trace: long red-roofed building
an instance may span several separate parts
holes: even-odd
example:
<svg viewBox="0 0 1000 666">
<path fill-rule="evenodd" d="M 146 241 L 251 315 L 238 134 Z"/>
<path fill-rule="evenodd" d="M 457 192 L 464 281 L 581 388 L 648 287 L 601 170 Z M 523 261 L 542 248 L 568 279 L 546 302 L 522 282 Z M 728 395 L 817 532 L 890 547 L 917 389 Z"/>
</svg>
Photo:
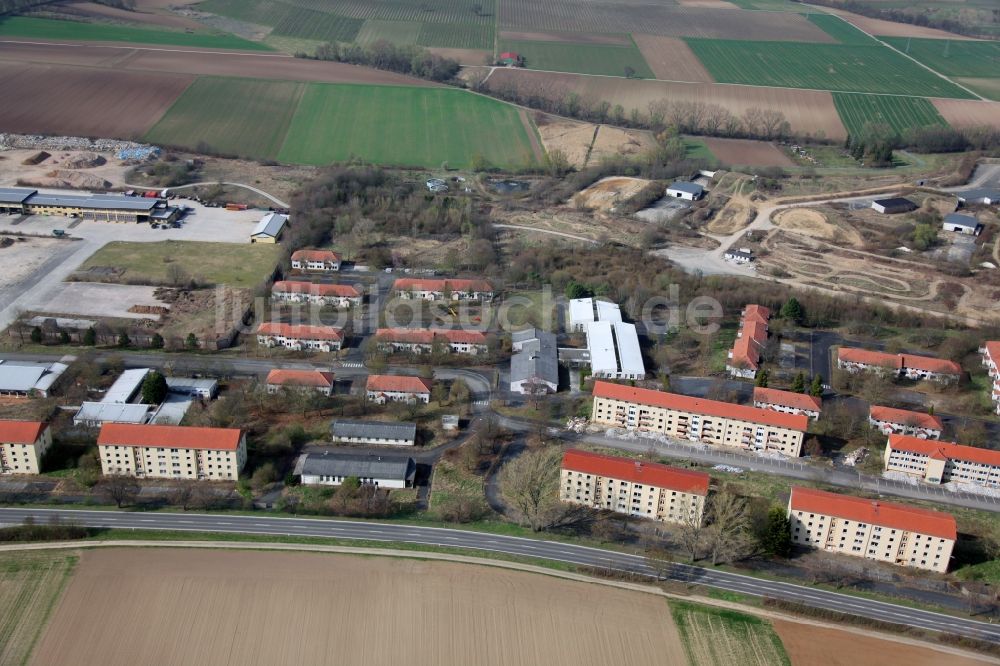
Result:
<svg viewBox="0 0 1000 666">
<path fill-rule="evenodd" d="M 927 380 L 943 383 L 951 383 L 959 380 L 962 373 L 961 366 L 953 361 L 938 358 L 908 354 L 890 354 L 883 352 L 841 346 L 838 350 L 838 368 L 851 372 L 868 371 L 916 380 Z"/>
<path fill-rule="evenodd" d="M 440 349 L 454 353 L 475 354 L 486 353 L 488 346 L 487 336 L 482 331 L 471 331 L 456 329 L 381 328 L 376 331 L 375 338 L 378 345 L 383 351 L 394 352 L 404 352 L 421 354 L 435 352 L 435 344 Z"/>
<path fill-rule="evenodd" d="M 246 461 L 246 438 L 241 429 L 112 423 L 104 423 L 97 440 L 103 475 L 123 475 L 144 478 L 168 478 L 236 481 Z"/>
<path fill-rule="evenodd" d="M 798 457 L 808 425 L 808 416 L 782 413 L 765 409 L 628 386 L 596 380 L 593 391 L 594 400 L 591 419 L 593 423 L 618 428 L 661 434 L 677 439 L 765 452 L 777 452 L 787 456 Z"/>
<path fill-rule="evenodd" d="M 897 434 L 909 435 L 924 439 L 939 439 L 943 429 L 943 423 L 939 417 L 927 413 L 893 408 L 884 406 L 872 405 L 870 409 L 869 423 L 880 430 L 884 435 Z"/>
<path fill-rule="evenodd" d="M 737 337 L 732 348 L 728 353 L 727 370 L 732 376 L 750 379 L 754 378 L 759 369 L 761 354 L 767 342 L 768 334 L 768 323 L 771 313 L 768 308 L 755 304 L 747 304 L 742 312 L 740 326 Z"/>
<path fill-rule="evenodd" d="M 876 500 L 861 498 L 802 487 L 792 487 L 788 512 L 791 524 L 792 542 L 800 546 L 937 572 L 946 572 L 957 536 L 956 520 L 950 514 Z"/>
<path fill-rule="evenodd" d="M 275 322 L 260 323 L 256 332 L 258 344 L 269 347 L 283 347 L 295 350 L 313 350 L 325 352 L 338 351 L 342 346 L 344 338 L 342 329 L 326 326 L 304 325 L 297 325 Z"/>
<path fill-rule="evenodd" d="M 393 291 L 401 298 L 407 299 L 438 300 L 492 300 L 495 295 L 494 287 L 488 281 L 480 279 L 438 278 L 398 278 L 393 285 Z"/>
<path fill-rule="evenodd" d="M 329 250 L 302 249 L 292 253 L 291 258 L 291 268 L 304 271 L 335 272 L 340 270 L 342 260 L 339 254 Z"/>
<path fill-rule="evenodd" d="M 691 521 L 701 525 L 710 479 L 708 474 L 655 463 L 573 449 L 564 452 L 561 471 L 560 500 L 661 521 L 681 523 Z"/>
<path fill-rule="evenodd" d="M 266 380 L 267 393 L 273 394 L 283 389 L 299 391 L 315 391 L 326 396 L 330 396 L 333 390 L 335 379 L 334 373 L 326 371 L 312 370 L 280 369 L 276 368 L 269 371 Z"/>
<path fill-rule="evenodd" d="M 38 421 L 10 420 L 0 420 L 0 474 L 39 474 L 41 458 L 52 444 L 51 430 L 46 423 Z"/>
<path fill-rule="evenodd" d="M 995 488 L 1000 486 L 1000 451 L 946 442 L 933 441 L 910 436 L 893 434 L 889 436 L 883 459 L 885 470 L 906 473 L 920 478 L 926 482 L 937 484 L 951 482 L 971 483 Z"/>
<path fill-rule="evenodd" d="M 803 414 L 811 418 L 818 418 L 821 412 L 822 406 L 821 398 L 806 394 L 763 387 L 754 387 L 753 402 L 755 407 L 791 414 Z"/>
<path fill-rule="evenodd" d="M 381 404 L 388 402 L 429 403 L 431 394 L 432 384 L 430 380 L 419 377 L 402 375 L 369 375 L 366 384 L 366 393 L 368 400 Z"/>
<path fill-rule="evenodd" d="M 363 298 L 362 294 L 353 286 L 349 285 L 315 283 L 303 281 L 276 281 L 272 287 L 272 297 L 277 301 L 300 303 L 311 303 L 321 305 L 330 305 L 341 308 L 360 305 Z"/>
<path fill-rule="evenodd" d="M 990 396 L 994 403 L 996 413 L 1000 415 L 1000 341 L 987 341 L 978 349 L 982 356 L 982 361 L 983 365 L 986 369 L 991 380 L 991 385 Z"/>
</svg>

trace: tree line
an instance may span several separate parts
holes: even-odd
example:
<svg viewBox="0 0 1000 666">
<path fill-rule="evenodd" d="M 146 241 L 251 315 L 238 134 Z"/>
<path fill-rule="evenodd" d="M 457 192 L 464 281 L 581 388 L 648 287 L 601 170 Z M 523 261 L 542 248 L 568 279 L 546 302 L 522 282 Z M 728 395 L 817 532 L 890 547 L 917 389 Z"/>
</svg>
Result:
<svg viewBox="0 0 1000 666">
<path fill-rule="evenodd" d="M 458 61 L 431 53 L 428 49 L 414 45 L 396 45 L 384 40 L 380 40 L 368 46 L 353 44 L 326 43 L 318 46 L 312 55 L 301 52 L 295 53 L 296 57 L 361 65 L 440 82 L 448 82 L 454 80 L 461 68 Z"/>
<path fill-rule="evenodd" d="M 925 11 L 917 11 L 913 12 L 903 9 L 875 7 L 869 2 L 858 0 L 810 0 L 810 4 L 842 9 L 867 17 L 920 26 L 934 28 L 962 35 L 977 36 L 984 36 L 982 31 L 971 25 L 945 17 L 932 15 Z M 994 23 L 999 18 L 995 14 Z M 803 0 L 793 0 L 799 2 Z"/>
</svg>

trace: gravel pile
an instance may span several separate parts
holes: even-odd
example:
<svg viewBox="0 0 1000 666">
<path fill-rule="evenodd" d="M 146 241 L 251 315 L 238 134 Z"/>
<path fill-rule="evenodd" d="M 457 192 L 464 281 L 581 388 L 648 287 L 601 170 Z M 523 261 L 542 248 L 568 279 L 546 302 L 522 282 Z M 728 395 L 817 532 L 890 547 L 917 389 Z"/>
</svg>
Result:
<svg viewBox="0 0 1000 666">
<path fill-rule="evenodd" d="M 67 150 L 77 150 L 99 152 L 112 152 L 116 154 L 123 151 L 132 151 L 143 153 L 153 151 L 153 147 L 148 145 L 135 142 L 112 139 L 91 139 L 76 137 L 25 135 L 0 133 L 0 150 L 19 149 L 36 149 L 52 151 Z"/>
</svg>

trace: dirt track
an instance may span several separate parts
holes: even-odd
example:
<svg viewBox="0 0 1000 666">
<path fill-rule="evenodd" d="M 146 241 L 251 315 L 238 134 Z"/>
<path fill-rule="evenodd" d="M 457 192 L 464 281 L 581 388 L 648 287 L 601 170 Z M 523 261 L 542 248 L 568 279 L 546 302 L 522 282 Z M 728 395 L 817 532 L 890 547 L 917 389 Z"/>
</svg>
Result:
<svg viewBox="0 0 1000 666">
<path fill-rule="evenodd" d="M 322 554 L 147 549 L 84 550 L 77 570 L 36 649 L 32 663 L 105 666 L 147 664 L 273 665 L 278 664 L 465 664 L 549 664 L 557 666 L 584 664 L 686 664 L 683 648 L 664 599 L 655 596 L 519 572 L 462 564 Z"/>
</svg>

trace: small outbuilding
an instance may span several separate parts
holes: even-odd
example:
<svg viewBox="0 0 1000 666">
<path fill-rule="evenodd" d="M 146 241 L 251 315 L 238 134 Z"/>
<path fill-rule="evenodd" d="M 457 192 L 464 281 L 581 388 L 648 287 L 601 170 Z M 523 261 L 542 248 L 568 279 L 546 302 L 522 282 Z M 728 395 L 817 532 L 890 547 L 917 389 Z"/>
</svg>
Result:
<svg viewBox="0 0 1000 666">
<path fill-rule="evenodd" d="M 307 453 L 300 456 L 293 472 L 300 476 L 304 485 L 317 485 L 340 486 L 346 479 L 355 478 L 362 484 L 385 488 L 404 488 L 413 486 L 416 468 L 414 460 L 406 456 L 364 455 L 324 452 L 318 453 Z"/>
<path fill-rule="evenodd" d="M 753 253 L 751 251 L 743 249 L 732 249 L 725 252 L 724 257 L 727 261 L 731 261 L 738 264 L 750 264 L 754 259 Z"/>
<path fill-rule="evenodd" d="M 516 52 L 504 52 L 499 55 L 498 61 L 501 65 L 511 67 L 521 66 L 520 65 L 522 61 L 520 54 Z"/>
<path fill-rule="evenodd" d="M 676 198 L 693 201 L 701 199 L 704 195 L 704 188 L 700 185 L 696 183 L 683 181 L 678 181 L 671 184 L 666 191 L 667 197 Z"/>
<path fill-rule="evenodd" d="M 897 214 L 909 212 L 915 210 L 919 207 L 912 201 L 903 197 L 893 197 L 895 198 L 877 199 L 872 202 L 871 208 L 877 212 L 883 214 Z"/>
<path fill-rule="evenodd" d="M 983 226 L 975 217 L 956 213 L 952 213 L 945 216 L 942 223 L 943 230 L 958 233 L 977 236 L 981 233 Z"/>
<path fill-rule="evenodd" d="M 250 243 L 259 243 L 272 244 L 277 243 L 288 221 L 288 216 L 272 212 L 264 216 L 250 236 Z"/>
</svg>

